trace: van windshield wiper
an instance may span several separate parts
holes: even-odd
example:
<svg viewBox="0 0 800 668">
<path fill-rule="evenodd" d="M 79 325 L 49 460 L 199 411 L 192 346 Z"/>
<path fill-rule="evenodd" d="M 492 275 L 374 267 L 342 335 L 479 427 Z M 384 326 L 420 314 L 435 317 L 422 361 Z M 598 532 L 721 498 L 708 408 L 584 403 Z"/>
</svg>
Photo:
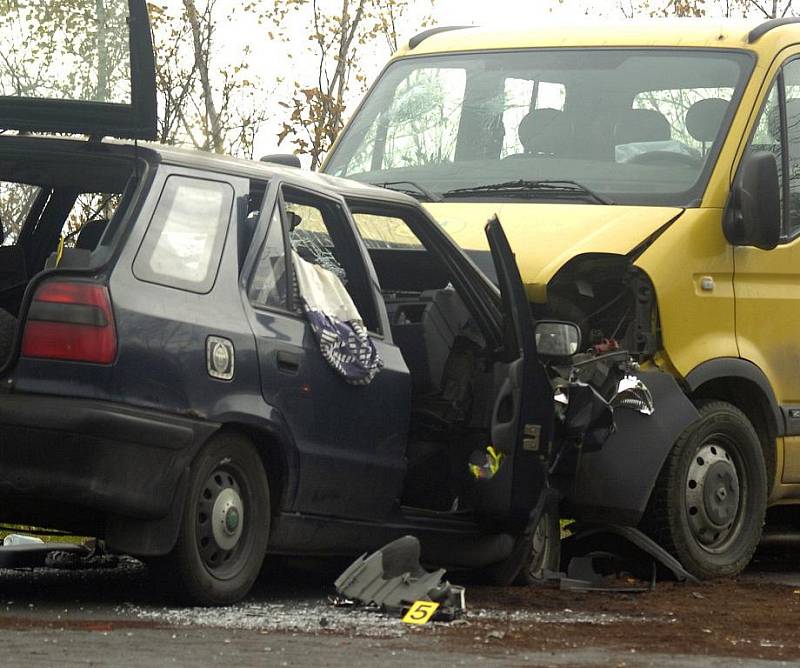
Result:
<svg viewBox="0 0 800 668">
<path fill-rule="evenodd" d="M 519 180 L 454 189 L 443 193 L 443 198 L 453 198 L 484 194 L 495 194 L 513 196 L 523 196 L 538 193 L 551 196 L 582 196 L 601 204 L 610 205 L 614 203 L 612 200 L 575 181 L 558 179 L 560 180 Z"/>
<path fill-rule="evenodd" d="M 371 185 L 388 189 L 403 193 L 411 196 L 417 199 L 432 202 L 442 202 L 442 197 L 430 191 L 424 187 L 413 181 L 399 180 L 400 181 L 377 182 L 371 184 Z"/>
</svg>

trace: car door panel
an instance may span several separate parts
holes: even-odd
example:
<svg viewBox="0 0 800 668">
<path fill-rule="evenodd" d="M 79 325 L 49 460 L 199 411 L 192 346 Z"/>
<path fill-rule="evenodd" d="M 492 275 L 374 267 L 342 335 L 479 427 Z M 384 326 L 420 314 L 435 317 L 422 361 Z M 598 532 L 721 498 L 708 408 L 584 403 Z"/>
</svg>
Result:
<svg viewBox="0 0 800 668">
<path fill-rule="evenodd" d="M 372 337 L 385 366 L 368 385 L 350 385 L 324 359 L 312 330 L 302 313 L 251 306 L 251 320 L 257 343 L 262 389 L 265 401 L 279 411 L 293 437 L 299 470 L 297 488 L 288 511 L 358 519 L 379 519 L 385 517 L 397 506 L 405 470 L 405 456 L 410 396 L 410 381 L 407 368 L 397 348 L 377 337 Z M 281 207 L 280 223 L 284 231 L 284 240 L 288 245 L 288 222 L 281 198 L 275 198 L 275 204 Z M 344 218 L 338 222 L 345 228 L 350 224 Z"/>
<path fill-rule="evenodd" d="M 505 454 L 496 476 L 489 479 L 476 481 L 475 488 L 478 500 L 476 511 L 479 515 L 514 528 L 523 528 L 547 484 L 546 465 L 554 417 L 552 389 L 544 369 L 537 359 L 533 321 L 522 281 L 512 252 L 498 219 L 494 217 L 487 225 L 486 230 L 501 291 L 504 326 L 504 346 L 502 357 L 495 365 L 496 392 L 491 429 L 492 446 Z"/>
</svg>

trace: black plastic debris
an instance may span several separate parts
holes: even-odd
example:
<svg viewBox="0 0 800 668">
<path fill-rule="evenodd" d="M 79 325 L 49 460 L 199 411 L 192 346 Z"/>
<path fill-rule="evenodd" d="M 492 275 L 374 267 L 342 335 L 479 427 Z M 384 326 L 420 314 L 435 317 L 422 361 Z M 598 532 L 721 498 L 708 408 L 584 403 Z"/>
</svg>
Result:
<svg viewBox="0 0 800 668">
<path fill-rule="evenodd" d="M 69 543 L 50 543 L 29 543 L 0 546 L 0 568 L 8 569 L 23 568 L 34 568 L 46 566 L 48 557 L 51 553 L 58 552 L 73 555 L 75 559 L 79 559 L 90 556 L 90 550 L 83 546 Z"/>
<path fill-rule="evenodd" d="M 550 578 L 557 581 L 561 589 L 585 591 L 643 592 L 655 589 L 657 571 L 659 567 L 666 570 L 676 581 L 694 583 L 698 582 L 697 578 L 684 569 L 678 560 L 644 533 L 633 527 L 606 525 L 578 531 L 563 542 L 565 560 L 568 564 L 567 573 L 550 574 Z M 618 578 L 622 575 L 630 575 L 643 584 L 621 584 Z"/>
<path fill-rule="evenodd" d="M 436 621 L 450 621 L 461 615 L 465 609 L 464 588 L 450 583 L 442 579 L 446 571 L 442 569 L 432 572 L 426 571 L 420 564 L 420 543 L 416 537 L 408 535 L 391 542 L 369 556 L 365 553 L 349 566 L 334 582 L 339 597 L 333 602 L 340 605 L 357 604 L 374 607 L 390 614 L 404 614 L 416 601 L 432 601 L 440 604 L 432 618 Z"/>
</svg>

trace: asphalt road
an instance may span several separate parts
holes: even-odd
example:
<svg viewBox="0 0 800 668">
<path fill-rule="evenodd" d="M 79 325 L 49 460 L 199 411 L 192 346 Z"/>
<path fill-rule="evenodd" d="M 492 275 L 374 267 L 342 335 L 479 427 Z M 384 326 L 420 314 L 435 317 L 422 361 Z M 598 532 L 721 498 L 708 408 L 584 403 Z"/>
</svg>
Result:
<svg viewBox="0 0 800 668">
<path fill-rule="evenodd" d="M 800 635 L 785 627 L 781 636 L 751 623 L 785 610 L 790 621 L 800 617 L 800 574 L 791 553 L 761 558 L 746 576 L 736 581 L 699 586 L 659 582 L 655 592 L 635 595 L 574 593 L 545 589 L 538 590 L 467 588 L 468 614 L 457 623 L 409 627 L 395 618 L 332 607 L 327 600 L 337 569 L 289 570 L 271 564 L 247 601 L 227 609 L 173 608 L 152 585 L 145 567 L 131 561 L 115 569 L 82 571 L 0 571 L 0 664 L 12 666 L 286 666 L 383 666 L 440 665 L 645 666 L 761 666 L 800 665 Z M 750 602 L 749 606 L 732 607 L 729 616 L 705 623 L 729 602 Z"/>
</svg>

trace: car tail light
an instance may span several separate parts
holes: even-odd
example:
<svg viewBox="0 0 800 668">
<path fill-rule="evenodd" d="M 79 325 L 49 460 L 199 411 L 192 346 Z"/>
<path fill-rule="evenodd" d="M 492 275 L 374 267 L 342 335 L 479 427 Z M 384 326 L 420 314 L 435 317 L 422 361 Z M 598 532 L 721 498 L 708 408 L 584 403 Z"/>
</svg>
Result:
<svg viewBox="0 0 800 668">
<path fill-rule="evenodd" d="M 109 364 L 117 357 L 117 338 L 109 293 L 105 286 L 91 283 L 58 281 L 49 281 L 40 285 L 34 295 L 28 314 L 22 341 L 21 354 L 26 357 L 54 359 Z"/>
</svg>

